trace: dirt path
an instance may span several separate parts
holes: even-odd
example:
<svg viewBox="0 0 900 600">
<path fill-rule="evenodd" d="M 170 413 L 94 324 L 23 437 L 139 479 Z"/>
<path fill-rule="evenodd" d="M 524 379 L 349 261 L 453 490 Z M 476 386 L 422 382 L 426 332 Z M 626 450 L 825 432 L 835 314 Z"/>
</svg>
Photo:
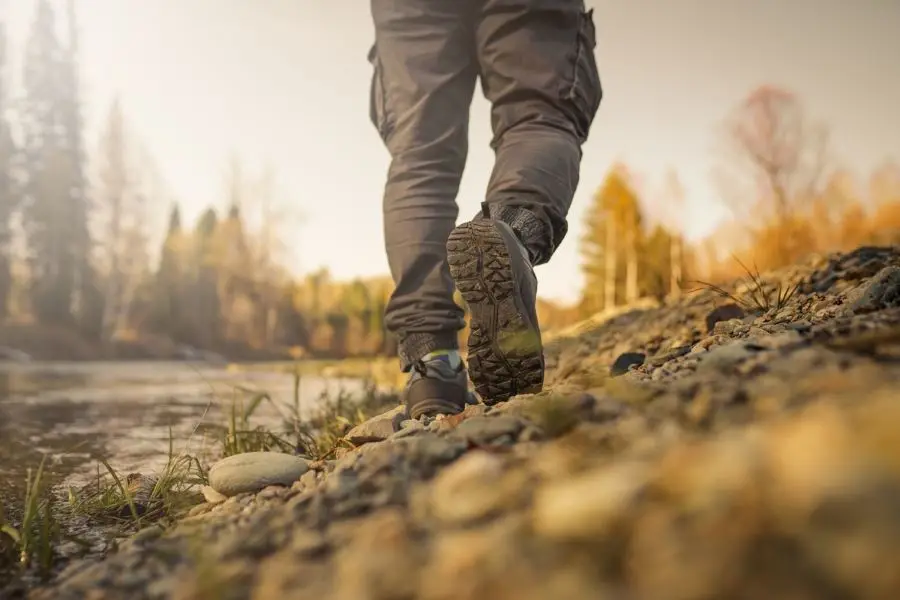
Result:
<svg viewBox="0 0 900 600">
<path fill-rule="evenodd" d="M 780 309 L 752 315 L 708 290 L 664 307 L 624 314 L 576 337 L 557 340 L 548 349 L 548 389 L 537 397 L 520 397 L 496 408 L 470 407 L 464 415 L 428 423 L 408 423 L 388 440 L 367 443 L 334 462 L 320 464 L 290 488 L 277 488 L 200 507 L 171 531 L 146 530 L 101 562 L 72 564 L 51 588 L 34 593 L 37 599 L 244 599 L 498 600 L 610 598 L 643 600 L 900 598 L 900 249 L 865 248 L 770 275 L 765 281 L 800 285 L 796 294 Z"/>
</svg>

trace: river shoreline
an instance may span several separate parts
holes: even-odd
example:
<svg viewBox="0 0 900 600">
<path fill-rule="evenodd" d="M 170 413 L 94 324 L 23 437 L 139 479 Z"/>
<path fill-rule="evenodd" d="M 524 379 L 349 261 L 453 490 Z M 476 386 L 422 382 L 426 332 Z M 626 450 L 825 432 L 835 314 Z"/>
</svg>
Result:
<svg viewBox="0 0 900 600">
<path fill-rule="evenodd" d="M 332 358 L 327 355 L 297 355 L 298 350 L 285 347 L 258 347 L 242 342 L 228 342 L 209 348 L 199 348 L 177 342 L 164 336 L 145 335 L 131 339 L 117 339 L 105 344 L 86 338 L 78 332 L 69 329 L 30 323 L 7 323 L 0 323 L 0 365 L 5 363 L 20 364 L 32 362 L 98 362 L 121 363 L 151 361 L 205 362 L 214 364 L 285 363 L 307 362 L 316 363 L 336 363 L 345 360 L 355 361 L 360 360 L 383 359 L 384 355 Z"/>
<path fill-rule="evenodd" d="M 76 555 L 104 555 L 111 539 L 134 529 L 127 507 L 111 498 L 109 491 L 113 486 L 104 459 L 122 481 L 135 475 L 153 477 L 168 468 L 167 447 L 206 466 L 226 452 L 223 435 L 236 444 L 228 427 L 243 429 L 237 443 L 241 446 L 273 442 L 275 436 L 287 436 L 285 417 L 295 408 L 302 409 L 302 420 L 307 424 L 323 406 L 361 393 L 364 400 L 375 389 L 360 378 L 324 379 L 316 375 L 322 369 L 276 369 L 262 364 L 243 370 L 171 363 L 77 363 L 63 362 L 0 366 L 5 383 L 0 392 L 0 528 L 7 524 L 21 532 L 30 494 L 27 480 L 43 465 L 38 502 L 53 502 L 51 528 L 56 529 L 51 545 L 56 556 L 49 570 L 53 571 Z M 15 571 L 19 544 L 0 532 L 0 591 L 5 589 Z M 269 398 L 251 411 L 250 406 L 263 389 Z M 202 499 L 195 485 L 189 498 L 178 499 L 194 503 Z M 170 521 L 182 507 L 167 507 L 166 521 Z M 255 430 L 262 428 L 271 439 L 261 441 Z M 36 582 L 36 569 L 27 571 L 27 581 Z M 164 423 L 170 418 L 177 418 L 174 429 Z M 142 527 L 156 522 L 144 517 Z M 237 423 L 228 423 L 238 410 Z"/>
<path fill-rule="evenodd" d="M 747 285 L 728 287 L 729 299 L 708 289 L 657 308 L 631 311 L 548 345 L 546 391 L 492 407 L 470 406 L 463 415 L 424 422 L 366 422 L 328 459 L 310 462 L 310 470 L 290 487 L 271 487 L 222 502 L 198 504 L 170 528 L 147 527 L 100 560 L 73 561 L 50 585 L 31 590 L 31 599 L 313 599 L 340 598 L 449 600 L 616 597 L 625 599 L 682 600 L 719 597 L 748 599 L 834 597 L 879 599 L 900 597 L 900 515 L 895 500 L 900 479 L 900 248 L 865 248 L 818 259 L 764 276 L 767 298 L 776 298 L 779 287 L 793 292 L 763 308 L 746 303 Z"/>
</svg>

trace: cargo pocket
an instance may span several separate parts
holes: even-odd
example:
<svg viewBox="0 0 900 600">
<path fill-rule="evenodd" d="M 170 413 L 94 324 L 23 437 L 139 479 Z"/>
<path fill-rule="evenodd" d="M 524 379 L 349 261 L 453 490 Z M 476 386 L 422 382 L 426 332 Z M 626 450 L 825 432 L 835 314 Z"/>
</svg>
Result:
<svg viewBox="0 0 900 600">
<path fill-rule="evenodd" d="M 382 67 L 376 47 L 373 43 L 368 55 L 368 59 L 373 69 L 372 78 L 370 88 L 370 120 L 377 129 L 382 140 L 386 141 L 389 133 L 389 121 Z"/>
<path fill-rule="evenodd" d="M 586 140 L 592 123 L 602 101 L 602 88 L 594 51 L 596 47 L 596 32 L 593 17 L 593 9 L 581 13 L 572 68 L 571 83 L 566 94 L 566 100 L 571 103 L 575 115 L 577 131 L 582 142 Z"/>
</svg>

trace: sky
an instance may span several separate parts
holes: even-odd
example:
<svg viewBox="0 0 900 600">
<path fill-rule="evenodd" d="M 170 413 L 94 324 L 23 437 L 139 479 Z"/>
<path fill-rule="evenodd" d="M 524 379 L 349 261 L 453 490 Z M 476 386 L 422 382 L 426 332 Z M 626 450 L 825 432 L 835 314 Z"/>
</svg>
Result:
<svg viewBox="0 0 900 600">
<path fill-rule="evenodd" d="M 278 202 L 289 212 L 280 229 L 292 270 L 300 275 L 326 265 L 337 278 L 387 274 L 381 219 L 381 195 L 389 158 L 368 118 L 368 98 L 371 69 L 366 57 L 374 35 L 368 3 L 361 0 L 77 0 L 82 49 L 82 76 L 89 149 L 95 148 L 100 125 L 112 99 L 118 95 L 133 131 L 152 154 L 188 220 L 210 205 L 225 206 L 224 184 L 230 158 L 236 153 L 250 169 L 270 164 L 278 179 Z M 584 151 L 581 182 L 570 214 L 570 232 L 550 263 L 538 268 L 541 296 L 567 301 L 577 298 L 581 285 L 578 239 L 587 202 L 615 161 L 627 163 L 651 198 L 659 198 L 666 171 L 674 168 L 686 189 L 687 206 L 677 211 L 660 210 L 649 218 L 677 216 L 692 239 L 707 234 L 728 214 L 718 199 L 711 175 L 722 121 L 751 89 L 763 83 L 784 86 L 799 94 L 811 114 L 829 125 L 835 160 L 864 174 L 889 158 L 900 160 L 900 83 L 895 64 L 900 54 L 900 1 L 888 0 L 590 0 L 598 33 L 597 55 L 605 96 Z M 459 196 L 461 221 L 477 212 L 493 162 L 488 105 L 477 93 L 472 108 L 469 160 Z M 7 20 L 14 43 L 24 39 L 34 0 L 0 0 L 0 15 Z M 155 216 L 160 225 L 169 206 L 161 206 Z"/>
</svg>

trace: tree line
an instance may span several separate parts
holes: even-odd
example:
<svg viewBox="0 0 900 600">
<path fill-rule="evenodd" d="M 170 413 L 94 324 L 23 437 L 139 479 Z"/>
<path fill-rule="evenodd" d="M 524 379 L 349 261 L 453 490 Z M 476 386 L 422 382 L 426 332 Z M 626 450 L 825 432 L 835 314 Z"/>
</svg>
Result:
<svg viewBox="0 0 900 600">
<path fill-rule="evenodd" d="M 22 68 L 23 101 L 11 116 L 7 34 L 4 27 L 0 32 L 0 68 L 4 74 L 0 82 L 0 243 L 0 317 L 8 316 L 15 300 L 26 303 L 35 319 L 48 323 L 77 327 L 86 332 L 94 332 L 99 326 L 100 316 L 96 309 L 101 286 L 90 262 L 92 243 L 88 227 L 89 200 L 85 175 L 85 153 L 78 93 L 78 35 L 74 23 L 74 2 L 67 3 L 67 37 L 60 40 L 54 11 L 48 2 L 39 2 L 24 53 Z M 14 249 L 18 244 L 22 249 L 20 266 L 14 262 Z M 13 298 L 15 292 L 21 292 L 21 298 Z"/>
<path fill-rule="evenodd" d="M 184 223 L 178 205 L 173 203 L 162 245 L 153 252 L 152 213 L 170 201 L 150 155 L 129 128 L 122 105 L 115 100 L 109 108 L 99 143 L 91 153 L 87 151 L 78 78 L 79 39 L 74 0 L 68 0 L 60 14 L 48 0 L 38 0 L 20 65 L 10 65 L 6 25 L 0 22 L 0 346 L 34 346 L 35 339 L 50 347 L 76 335 L 100 356 L 155 354 L 170 355 L 188 347 L 239 357 L 272 354 L 335 356 L 376 354 L 395 351 L 383 325 L 383 310 L 391 290 L 388 277 L 338 283 L 324 269 L 295 282 L 281 265 L 272 172 L 248 176 L 235 160 L 225 192 L 228 209 L 222 214 L 209 207 L 194 224 Z M 21 68 L 21 97 L 13 97 L 11 81 Z M 257 225 L 248 226 L 247 209 L 255 209 Z"/>
<path fill-rule="evenodd" d="M 658 190 L 650 190 L 623 164 L 613 165 L 588 207 L 580 244 L 584 285 L 578 316 L 583 316 L 647 297 L 677 296 L 698 286 L 697 280 L 720 282 L 744 275 L 742 263 L 764 271 L 792 264 L 811 254 L 845 250 L 866 244 L 900 244 L 900 165 L 890 156 L 867 177 L 854 173 L 836 159 L 825 124 L 815 118 L 794 92 L 767 84 L 751 91 L 727 116 L 720 131 L 714 180 L 719 200 L 732 215 L 709 236 L 689 242 L 684 239 L 685 192 L 675 172 L 668 173 Z"/>
<path fill-rule="evenodd" d="M 609 172 L 587 209 L 580 246 L 583 263 L 584 286 L 580 306 L 580 313 L 590 314 L 649 297 L 660 299 L 681 294 L 691 265 L 685 242 L 674 220 L 674 211 L 669 212 L 672 220 L 658 218 L 655 222 L 649 222 L 632 175 L 624 164 L 616 164 Z M 683 191 L 676 174 L 671 173 L 668 177 L 665 201 L 669 208 L 683 208 Z"/>
<path fill-rule="evenodd" d="M 324 268 L 297 280 L 285 269 L 278 225 L 284 218 L 276 204 L 272 171 L 250 173 L 235 159 L 224 187 L 221 211 L 210 206 L 194 223 L 186 223 L 177 204 L 172 202 L 150 154 L 130 128 L 120 101 L 109 106 L 98 144 L 86 142 L 79 85 L 79 34 L 73 0 L 58 14 L 49 0 L 38 0 L 20 65 L 10 65 L 5 27 L 0 22 L 0 346 L 24 347 L 37 354 L 64 346 L 61 340 L 78 338 L 88 358 L 176 356 L 186 348 L 221 353 L 231 358 L 372 356 L 395 354 L 396 343 L 384 329 L 383 311 L 393 288 L 389 276 L 336 282 Z M 675 172 L 668 173 L 657 190 L 650 190 L 626 164 L 613 165 L 587 206 L 579 245 L 584 281 L 581 300 L 573 307 L 542 300 L 538 306 L 543 324 L 554 330 L 598 312 L 649 297 L 661 300 L 690 291 L 693 279 L 726 279 L 738 274 L 731 253 L 764 269 L 786 265 L 808 254 L 868 243 L 900 243 L 900 168 L 888 161 L 864 184 L 832 160 L 825 127 L 812 119 L 799 99 L 787 90 L 766 86 L 753 91 L 729 116 L 721 131 L 721 163 L 716 175 L 721 201 L 732 210 L 734 220 L 706 239 L 690 242 L 684 238 L 687 193 Z M 155 233 L 150 225 L 160 206 L 171 206 L 163 236 Z M 21 69 L 22 92 L 14 101 L 10 83 L 14 69 Z"/>
</svg>

